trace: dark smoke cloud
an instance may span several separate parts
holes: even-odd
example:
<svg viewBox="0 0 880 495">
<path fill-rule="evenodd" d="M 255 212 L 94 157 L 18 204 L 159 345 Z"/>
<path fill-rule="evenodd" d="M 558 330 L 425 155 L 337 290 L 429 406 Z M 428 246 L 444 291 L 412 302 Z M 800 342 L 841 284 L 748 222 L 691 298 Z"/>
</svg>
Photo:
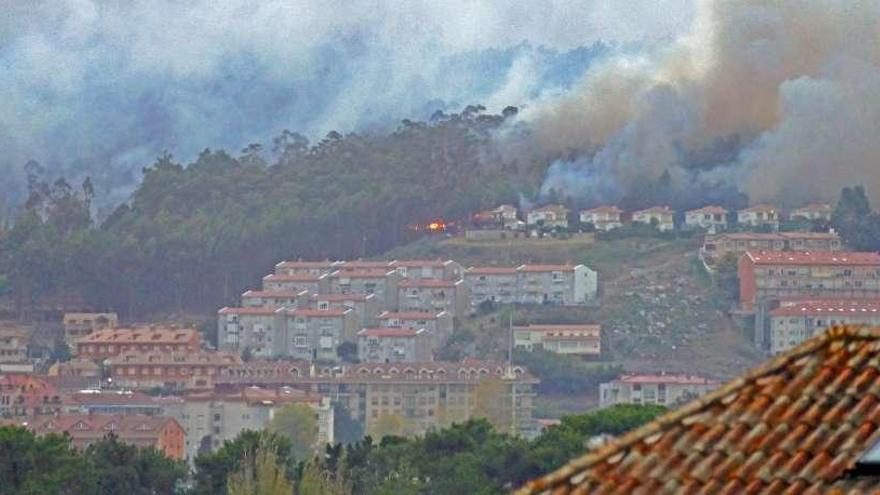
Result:
<svg viewBox="0 0 880 495">
<path fill-rule="evenodd" d="M 576 88 L 559 97 L 548 99 L 520 114 L 533 130 L 534 147 L 549 161 L 565 158 L 552 164 L 544 187 L 591 202 L 611 196 L 623 196 L 642 180 L 658 180 L 667 171 L 679 192 L 715 191 L 739 187 L 754 200 L 774 200 L 795 204 L 817 199 L 833 200 L 842 186 L 861 182 L 876 195 L 880 192 L 880 58 L 880 3 L 873 0 L 818 0 L 787 2 L 768 0 L 718 0 L 701 2 L 692 30 L 674 42 L 643 53 L 612 58 L 590 70 Z"/>
<path fill-rule="evenodd" d="M 4 178 L 0 191 L 20 191 L 22 165 L 31 157 L 43 163 L 53 174 L 92 175 L 101 188 L 114 188 L 115 200 L 123 199 L 139 176 L 139 169 L 167 149 L 185 161 L 205 147 L 237 149 L 251 142 L 266 141 L 285 127 L 319 137 L 330 130 L 351 131 L 391 125 L 402 118 L 424 117 L 435 109 L 459 109 L 468 103 L 483 103 L 492 111 L 567 90 L 603 49 L 593 43 L 608 41 L 619 44 L 667 39 L 687 23 L 692 12 L 689 2 L 669 0 L 475 2 L 470 0 L 377 2 L 332 0 L 208 1 L 137 0 L 127 1 L 68 0 L 64 1 L 5 2 L 0 13 L 0 173 Z"/>
</svg>

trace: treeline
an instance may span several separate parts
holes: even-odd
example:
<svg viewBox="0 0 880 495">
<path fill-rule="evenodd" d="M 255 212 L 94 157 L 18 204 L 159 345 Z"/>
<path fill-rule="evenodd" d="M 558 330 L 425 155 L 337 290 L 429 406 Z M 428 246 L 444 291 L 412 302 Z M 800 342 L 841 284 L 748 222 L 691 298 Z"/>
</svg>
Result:
<svg viewBox="0 0 880 495">
<path fill-rule="evenodd" d="M 21 311 L 78 296 L 86 308 L 118 311 L 132 317 L 178 310 L 204 313 L 233 302 L 245 288 L 259 285 L 260 277 L 281 258 L 350 258 L 373 255 L 418 236 L 408 227 L 437 218 L 463 218 L 473 210 L 503 201 L 516 201 L 519 193 L 538 187 L 544 171 L 540 164 L 503 160 L 490 144 L 491 136 L 517 109 L 510 107 L 501 115 L 486 115 L 482 106 L 470 106 L 457 115 L 436 114 L 429 122 L 405 121 L 390 134 L 341 134 L 333 132 L 314 145 L 301 135 L 287 131 L 273 139 L 270 148 L 251 144 L 236 157 L 224 151 L 205 150 L 194 162 L 184 167 L 167 153 L 143 171 L 143 179 L 129 203 L 123 204 L 97 226 L 88 214 L 94 192 L 89 181 L 75 188 L 62 179 L 48 180 L 38 163 L 27 164 L 29 198 L 11 227 L 0 233 L 0 275 Z"/>
<path fill-rule="evenodd" d="M 261 495 L 461 495 L 492 495 L 506 493 L 528 480 L 545 474 L 584 452 L 591 437 L 604 434 L 619 435 L 654 418 L 665 410 L 660 406 L 620 405 L 593 413 L 563 418 L 560 425 L 551 427 L 532 441 L 496 432 L 486 420 L 474 420 L 416 438 L 386 437 L 378 443 L 367 437 L 353 444 L 328 446 L 322 455 L 310 460 L 297 459 L 295 452 L 300 451 L 284 434 L 248 431 L 225 443 L 216 452 L 198 455 L 194 471 L 190 473 L 182 462 L 166 459 L 154 450 L 140 449 L 120 443 L 112 436 L 80 452 L 69 447 L 66 437 L 55 435 L 37 437 L 21 427 L 0 427 L 0 494 L 114 494 Z"/>
</svg>

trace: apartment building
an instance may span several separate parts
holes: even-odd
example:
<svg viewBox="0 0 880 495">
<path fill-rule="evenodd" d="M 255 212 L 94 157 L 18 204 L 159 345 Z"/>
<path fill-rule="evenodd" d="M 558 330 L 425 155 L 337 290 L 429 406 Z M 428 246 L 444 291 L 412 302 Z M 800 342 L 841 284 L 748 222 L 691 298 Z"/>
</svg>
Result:
<svg viewBox="0 0 880 495">
<path fill-rule="evenodd" d="M 0 376 L 0 417 L 30 417 L 60 413 L 62 404 L 61 399 L 61 394 L 58 389 L 47 381 L 32 375 L 6 374 Z"/>
<path fill-rule="evenodd" d="M 0 325 L 0 365 L 24 363 L 28 362 L 28 347 L 33 330 L 31 326 L 26 326 L 10 323 L 2 322 Z"/>
<path fill-rule="evenodd" d="M 727 228 L 727 209 L 717 206 L 706 206 L 698 209 L 685 211 L 685 227 L 692 229 L 702 229 L 710 233 L 720 232 Z"/>
<path fill-rule="evenodd" d="M 289 405 L 300 404 L 306 405 L 314 410 L 317 426 L 314 448 L 318 451 L 325 445 L 334 443 L 334 412 L 330 398 L 285 386 L 259 387 L 250 386 L 191 393 L 178 397 L 170 397 L 159 399 L 163 406 L 164 414 L 177 420 L 186 432 L 184 444 L 185 457 L 192 460 L 201 452 L 214 450 L 222 446 L 223 442 L 232 440 L 245 430 L 259 431 L 265 429 L 278 411 Z"/>
<path fill-rule="evenodd" d="M 517 267 L 517 274 L 518 302 L 524 304 L 582 305 L 591 300 L 596 298 L 598 287 L 598 276 L 596 272 L 583 265 L 527 265 Z"/>
<path fill-rule="evenodd" d="M 297 291 L 269 290 L 248 290 L 241 295 L 242 307 L 249 308 L 278 308 L 293 309 L 304 306 L 308 304 L 308 299 L 311 293 L 307 290 Z"/>
<path fill-rule="evenodd" d="M 84 390 L 63 394 L 62 399 L 62 414 L 69 414 L 92 415 L 98 414 L 111 415 L 132 415 L 161 416 L 164 412 L 163 405 L 159 400 L 140 391 L 122 390 L 104 390 Z"/>
<path fill-rule="evenodd" d="M 117 356 L 104 361 L 114 387 L 134 389 L 166 388 L 171 389 L 193 389 L 210 387 L 212 378 L 218 375 L 222 369 L 242 363 L 239 354 L 222 352 L 199 352 L 190 351 L 174 353 L 128 354 Z"/>
<path fill-rule="evenodd" d="M 372 327 L 377 325 L 377 315 L 383 311 L 382 302 L 373 294 L 366 294 L 348 293 L 346 294 L 319 294 L 311 295 L 309 299 L 311 308 L 321 310 L 333 309 L 336 310 L 351 310 L 354 314 L 354 318 L 360 328 Z"/>
<path fill-rule="evenodd" d="M 64 313 L 62 320 L 62 324 L 65 336 L 65 341 L 68 345 L 74 354 L 76 351 L 76 344 L 80 338 L 84 337 L 96 331 L 111 329 L 117 328 L 119 326 L 117 313 Z"/>
<path fill-rule="evenodd" d="M 456 281 L 461 279 L 463 272 L 463 268 L 461 264 L 452 260 L 447 260 L 437 259 L 435 260 L 395 260 L 392 263 L 402 277 L 407 280 L 449 280 Z"/>
<path fill-rule="evenodd" d="M 646 209 L 633 212 L 631 220 L 635 223 L 640 223 L 655 226 L 660 232 L 670 231 L 674 230 L 674 211 L 667 206 L 657 206 Z"/>
<path fill-rule="evenodd" d="M 737 212 L 737 223 L 742 226 L 753 227 L 760 227 L 764 226 L 768 227 L 772 230 L 778 230 L 780 219 L 779 211 L 775 206 L 767 204 L 760 204 L 748 208 L 742 209 Z"/>
<path fill-rule="evenodd" d="M 426 312 L 383 312 L 377 318 L 380 328 L 404 328 L 416 330 L 425 329 L 434 339 L 434 347 L 438 348 L 444 345 L 453 332 L 454 328 L 454 318 L 452 314 L 448 312 L 440 312 L 436 313 Z"/>
<path fill-rule="evenodd" d="M 436 313 L 446 311 L 457 317 L 463 317 L 470 305 L 469 288 L 463 280 L 415 279 L 417 280 L 402 280 L 398 286 L 398 293 L 399 309 L 404 312 L 419 311 Z"/>
<path fill-rule="evenodd" d="M 269 274 L 262 278 L 263 291 L 278 291 L 300 293 L 304 291 L 311 293 L 326 293 L 329 289 L 330 280 L 328 274 L 322 274 L 318 275 L 305 273 L 306 274 Z"/>
<path fill-rule="evenodd" d="M 398 285 L 402 277 L 396 269 L 390 266 L 381 268 L 362 268 L 352 269 L 350 263 L 355 263 L 359 266 L 373 262 L 346 262 L 342 269 L 332 273 L 329 277 L 329 291 L 324 291 L 333 294 L 371 294 L 381 301 L 384 310 L 398 310 Z"/>
<path fill-rule="evenodd" d="M 559 229 L 568 229 L 568 217 L 569 209 L 562 205 L 556 204 L 548 204 L 532 210 L 527 213 L 526 218 L 526 223 L 529 228 L 540 228 L 548 230 Z"/>
<path fill-rule="evenodd" d="M 513 327 L 515 347 L 529 351 L 538 350 L 544 350 L 560 354 L 595 357 L 601 355 L 601 325 L 556 324 L 533 324 Z"/>
<path fill-rule="evenodd" d="M 608 231 L 619 228 L 623 225 L 622 220 L 623 211 L 615 206 L 610 206 L 605 205 L 586 210 L 582 210 L 579 215 L 579 220 L 582 225 L 588 224 L 592 224 L 597 231 Z"/>
<path fill-rule="evenodd" d="M 458 363 L 443 362 L 366 364 L 317 367 L 304 362 L 245 363 L 240 366 L 226 369 L 216 381 L 219 387 L 266 385 L 282 383 L 294 388 L 307 390 L 342 401 L 355 419 L 363 424 L 368 432 L 373 430 L 380 418 L 394 416 L 401 419 L 410 434 L 419 434 L 451 424 L 467 421 L 477 413 L 478 386 L 488 379 L 494 379 L 501 383 L 502 393 L 493 399 L 503 414 L 510 414 L 514 432 L 526 435 L 536 432 L 536 425 L 532 417 L 535 395 L 534 386 L 539 382 L 520 366 L 509 367 L 506 363 L 471 360 Z"/>
<path fill-rule="evenodd" d="M 880 299 L 807 299 L 803 300 L 781 300 L 778 307 L 769 311 L 768 321 L 769 325 L 769 353 L 775 354 L 781 353 L 799 345 L 806 340 L 825 331 L 828 327 L 838 325 L 864 325 L 873 327 L 880 326 Z"/>
<path fill-rule="evenodd" d="M 156 352 L 175 353 L 188 353 L 200 351 L 201 343 L 201 337 L 199 332 L 194 329 L 171 326 L 152 326 L 139 328 L 122 328 L 98 331 L 81 338 L 77 343 L 77 355 L 84 358 L 93 359 L 102 359 L 126 353 L 135 353 L 144 354 Z"/>
<path fill-rule="evenodd" d="M 492 227 L 507 230 L 521 230 L 525 224 L 518 219 L 518 212 L 516 207 L 508 204 L 503 204 L 493 209 L 479 212 L 473 215 L 473 223 L 478 227 L 483 228 Z"/>
<path fill-rule="evenodd" d="M 345 261 L 339 261 L 334 264 L 334 271 L 351 272 L 371 272 L 369 271 L 383 272 L 387 273 L 395 268 L 393 260 L 347 260 Z"/>
<path fill-rule="evenodd" d="M 814 203 L 792 210 L 790 214 L 790 219 L 799 219 L 811 221 L 830 221 L 833 212 L 833 208 L 830 204 L 824 203 Z"/>
<path fill-rule="evenodd" d="M 67 434 L 73 447 L 82 450 L 92 444 L 100 441 L 110 433 L 114 434 L 122 442 L 144 448 L 153 448 L 161 452 L 166 456 L 173 459 L 184 459 L 184 450 L 185 432 L 179 423 L 171 418 L 159 416 L 140 416 L 84 415 L 67 414 L 40 418 L 21 424 L 38 435 L 57 434 Z"/>
<path fill-rule="evenodd" d="M 720 383 L 703 377 L 681 374 L 662 374 L 628 374 L 609 382 L 600 384 L 600 407 L 606 407 L 618 404 L 655 404 L 673 408 L 697 398 L 718 387 Z"/>
<path fill-rule="evenodd" d="M 379 327 L 381 328 L 365 328 L 358 332 L 358 360 L 362 363 L 390 363 L 413 362 L 426 362 L 433 361 L 434 337 L 425 329 Z"/>
<path fill-rule="evenodd" d="M 815 232 L 789 232 L 767 233 L 739 232 L 705 236 L 701 252 L 704 257 L 710 260 L 717 260 L 731 253 L 738 258 L 748 251 L 808 251 L 812 252 L 827 251 L 840 251 L 842 247 L 842 242 L 838 234 L 834 232 L 823 233 Z"/>
<path fill-rule="evenodd" d="M 748 251 L 739 259 L 740 303 L 745 311 L 753 310 L 757 304 L 769 299 L 802 298 L 880 298 L 880 254 L 865 252 L 810 252 L 788 251 Z"/>
<path fill-rule="evenodd" d="M 257 357 L 273 357 L 286 355 L 287 349 L 286 309 L 282 307 L 266 306 L 253 306 L 236 308 L 224 307 L 218 311 L 218 349 L 237 352 L 248 352 Z"/>
<path fill-rule="evenodd" d="M 326 260 L 324 261 L 281 261 L 275 265 L 275 274 L 292 276 L 297 275 L 301 275 L 318 276 L 328 274 L 335 270 L 338 262 Z"/>
<path fill-rule="evenodd" d="M 468 284 L 471 294 L 471 306 L 476 307 L 486 301 L 498 304 L 513 304 L 518 302 L 519 295 L 518 286 L 518 273 L 516 267 L 470 267 L 465 271 L 463 280 Z"/>
<path fill-rule="evenodd" d="M 307 360 L 312 359 L 333 362 L 338 361 L 337 348 L 342 342 L 355 342 L 355 334 L 359 328 L 357 315 L 351 309 L 299 309 L 286 311 L 286 322 L 287 336 L 285 340 L 286 351 L 283 355 L 296 359 Z"/>
</svg>

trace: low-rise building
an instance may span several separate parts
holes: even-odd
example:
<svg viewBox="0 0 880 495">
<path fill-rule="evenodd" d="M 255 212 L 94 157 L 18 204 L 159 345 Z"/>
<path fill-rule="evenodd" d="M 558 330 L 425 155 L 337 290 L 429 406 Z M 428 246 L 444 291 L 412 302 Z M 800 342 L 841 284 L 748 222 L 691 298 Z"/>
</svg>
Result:
<svg viewBox="0 0 880 495">
<path fill-rule="evenodd" d="M 790 216 L 791 219 L 799 219 L 811 221 L 830 221 L 832 216 L 833 208 L 830 204 L 824 203 L 814 203 L 792 210 Z"/>
<path fill-rule="evenodd" d="M 329 309 L 340 310 L 352 310 L 358 327 L 362 328 L 375 326 L 377 322 L 376 316 L 383 311 L 382 302 L 373 294 L 365 294 L 350 293 L 346 294 L 318 294 L 310 296 L 310 306 L 312 309 L 325 310 Z"/>
<path fill-rule="evenodd" d="M 594 226 L 595 230 L 600 231 L 608 231 L 623 226 L 622 219 L 623 211 L 615 206 L 610 206 L 604 205 L 598 207 L 586 210 L 582 210 L 579 215 L 581 225 L 590 224 Z"/>
<path fill-rule="evenodd" d="M 485 302 L 500 304 L 513 304 L 518 302 L 518 273 L 516 267 L 470 267 L 465 271 L 463 279 L 469 285 L 472 306 L 476 307 Z"/>
<path fill-rule="evenodd" d="M 391 266 L 380 268 L 363 268 L 353 269 L 347 264 L 355 262 L 346 262 L 343 269 L 338 270 L 330 275 L 329 294 L 372 294 L 380 300 L 385 310 L 398 310 L 398 285 L 402 277 L 396 269 Z M 369 262 L 356 262 L 360 265 Z"/>
<path fill-rule="evenodd" d="M 685 227 L 692 229 L 702 229 L 710 233 L 714 233 L 722 231 L 727 228 L 727 209 L 717 206 L 706 206 L 698 209 L 685 211 Z"/>
<path fill-rule="evenodd" d="M 76 351 L 76 344 L 80 338 L 84 337 L 96 331 L 118 328 L 118 315 L 115 313 L 64 313 L 62 321 L 65 337 L 65 341 L 68 345 L 74 354 Z"/>
<path fill-rule="evenodd" d="M 312 359 L 333 362 L 338 361 L 337 348 L 343 342 L 356 342 L 355 335 L 359 327 L 357 315 L 351 309 L 299 309 L 286 311 L 286 322 L 287 336 L 285 340 L 286 350 L 284 355 L 295 359 L 306 360 Z"/>
<path fill-rule="evenodd" d="M 653 226 L 662 232 L 674 230 L 674 211 L 667 206 L 658 206 L 633 212 L 632 217 L 632 222 L 645 224 Z"/>
<path fill-rule="evenodd" d="M 813 232 L 789 232 L 767 233 L 739 232 L 705 236 L 701 252 L 704 257 L 710 260 L 716 260 L 730 254 L 738 258 L 748 251 L 808 251 L 812 252 L 825 251 L 841 251 L 842 243 L 838 234 L 834 232 L 825 233 Z"/>
<path fill-rule="evenodd" d="M 366 363 L 428 362 L 433 360 L 433 349 L 434 337 L 425 329 L 379 327 L 381 328 L 365 328 L 358 332 L 358 358 L 360 362 Z"/>
<path fill-rule="evenodd" d="M 475 225 L 482 228 L 491 227 L 507 230 L 519 230 L 525 225 L 517 217 L 518 212 L 515 206 L 507 204 L 503 204 L 493 209 L 475 213 L 473 220 Z"/>
<path fill-rule="evenodd" d="M 456 281 L 461 279 L 463 272 L 463 268 L 460 263 L 450 260 L 435 259 L 437 260 L 394 260 L 393 265 L 405 280 L 447 280 Z"/>
<path fill-rule="evenodd" d="M 556 204 L 548 204 L 532 210 L 527 213 L 526 219 L 526 223 L 529 228 L 534 228 L 546 230 L 563 229 L 568 229 L 568 217 L 569 209 L 562 205 Z"/>
<path fill-rule="evenodd" d="M 329 289 L 329 277 L 326 273 L 318 275 L 306 273 L 299 273 L 297 274 L 270 274 L 263 277 L 262 283 L 264 291 L 278 291 L 298 293 L 305 291 L 312 293 L 326 293 Z"/>
<path fill-rule="evenodd" d="M 67 361 L 60 361 L 52 364 L 48 370 L 47 375 L 51 377 L 77 377 L 99 379 L 101 376 L 101 368 L 94 360 L 88 359 L 75 358 Z"/>
<path fill-rule="evenodd" d="M 179 423 L 171 418 L 159 416 L 140 416 L 86 415 L 66 414 L 57 416 L 41 418 L 23 425 L 38 435 L 57 434 L 67 434 L 73 447 L 82 450 L 102 440 L 109 434 L 113 434 L 122 442 L 144 448 L 153 448 L 161 452 L 166 456 L 173 459 L 184 459 L 184 450 L 185 432 Z"/>
<path fill-rule="evenodd" d="M 308 304 L 308 299 L 311 294 L 308 290 L 297 291 L 259 290 L 249 290 L 241 295 L 242 307 L 249 308 L 275 308 L 294 309 Z"/>
<path fill-rule="evenodd" d="M 698 397 L 718 387 L 720 383 L 703 377 L 681 374 L 661 374 L 628 374 L 610 382 L 600 384 L 600 407 L 606 407 L 617 404 L 655 404 L 673 408 Z"/>
<path fill-rule="evenodd" d="M 9 364 L 26 363 L 28 360 L 28 347 L 33 330 L 32 327 L 10 323 L 2 322 L 0 325 L 0 364 Z"/>
<path fill-rule="evenodd" d="M 0 376 L 0 417 L 30 417 L 55 414 L 60 412 L 62 404 L 61 395 L 58 389 L 47 381 L 32 375 L 6 374 Z"/>
<path fill-rule="evenodd" d="M 325 260 L 323 261 L 281 261 L 275 265 L 275 274 L 280 275 L 303 275 L 318 276 L 328 274 L 336 270 L 336 265 L 340 262 Z"/>
<path fill-rule="evenodd" d="M 129 389 L 139 389 L 162 388 L 179 390 L 186 389 L 200 389 L 209 388 L 212 384 L 212 378 L 218 375 L 222 369 L 242 363 L 239 355 L 234 353 L 202 351 L 198 352 L 147 354 L 131 354 L 121 355 L 108 359 L 105 364 L 114 386 Z"/>
<path fill-rule="evenodd" d="M 339 261 L 334 264 L 334 271 L 349 272 L 370 272 L 368 271 L 387 272 L 395 268 L 393 260 L 362 260 L 353 260 Z"/>
<path fill-rule="evenodd" d="M 760 204 L 748 208 L 742 209 L 737 212 L 737 222 L 740 226 L 755 227 L 760 227 L 764 226 L 768 227 L 772 230 L 778 230 L 780 218 L 778 209 L 774 206 L 769 204 Z"/>
<path fill-rule="evenodd" d="M 140 391 L 122 390 L 103 390 L 91 389 L 64 394 L 62 398 L 62 414 L 71 414 L 92 415 L 96 414 L 113 415 L 133 415 L 162 416 L 165 408 L 159 400 Z"/>
<path fill-rule="evenodd" d="M 398 290 L 399 309 L 404 312 L 419 311 L 435 313 L 446 311 L 457 317 L 463 317 L 470 304 L 468 285 L 462 280 L 455 280 L 418 279 L 416 280 L 404 280 L 399 283 Z"/>
<path fill-rule="evenodd" d="M 769 311 L 769 353 L 774 354 L 784 352 L 825 331 L 828 327 L 838 325 L 862 325 L 874 327 L 880 326 L 880 299 L 807 299 L 803 300 L 782 300 L 778 307 Z"/>
<path fill-rule="evenodd" d="M 598 289 L 598 276 L 595 271 L 583 265 L 552 265 L 526 264 L 517 267 L 519 296 L 517 302 L 524 304 L 582 305 L 596 298 Z"/>
<path fill-rule="evenodd" d="M 377 317 L 380 327 L 385 328 L 406 328 L 416 330 L 424 329 L 435 338 L 434 346 L 437 348 L 443 345 L 451 335 L 454 329 L 454 319 L 452 314 L 448 312 L 430 313 L 432 312 L 383 312 Z"/>
<path fill-rule="evenodd" d="M 239 352 L 248 352 L 257 357 L 273 357 L 286 355 L 287 349 L 286 309 L 282 307 L 267 306 L 269 307 L 244 307 L 236 308 L 224 307 L 218 311 L 218 349 Z"/>
<path fill-rule="evenodd" d="M 601 327 L 597 325 L 565 324 L 533 324 L 522 326 L 514 326 L 514 346 L 528 351 L 539 350 L 545 350 L 553 353 L 585 356 L 599 356 L 601 352 Z"/>
<path fill-rule="evenodd" d="M 173 326 L 152 326 L 139 328 L 122 328 L 98 331 L 91 334 L 77 341 L 77 354 L 81 357 L 91 359 L 102 359 L 128 353 L 139 353 L 143 354 L 155 352 L 178 353 L 197 352 L 201 346 L 201 337 L 198 330 Z"/>
</svg>

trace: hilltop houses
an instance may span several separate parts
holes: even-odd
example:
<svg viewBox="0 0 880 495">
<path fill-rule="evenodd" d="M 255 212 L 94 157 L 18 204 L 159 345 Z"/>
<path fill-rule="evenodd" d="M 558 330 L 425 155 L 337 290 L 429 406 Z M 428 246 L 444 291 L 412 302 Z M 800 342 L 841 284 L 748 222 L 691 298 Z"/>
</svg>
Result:
<svg viewBox="0 0 880 495">
<path fill-rule="evenodd" d="M 623 211 L 615 206 L 610 206 L 604 205 L 598 207 L 580 211 L 579 218 L 581 225 L 590 224 L 598 231 L 609 231 L 623 226 L 622 219 Z"/>
<path fill-rule="evenodd" d="M 751 227 L 766 227 L 774 231 L 779 229 L 780 217 L 779 211 L 775 206 L 768 204 L 759 204 L 754 206 L 739 210 L 737 213 L 737 222 L 740 226 Z"/>
<path fill-rule="evenodd" d="M 569 228 L 568 219 L 569 209 L 563 205 L 557 204 L 549 204 L 534 209 L 528 212 L 526 218 L 526 223 L 529 229 L 536 230 L 542 230 L 565 229 Z"/>
<path fill-rule="evenodd" d="M 674 230 L 674 211 L 667 206 L 659 206 L 633 212 L 631 220 L 635 223 L 640 223 L 655 226 L 659 231 L 664 232 Z"/>
<path fill-rule="evenodd" d="M 702 229 L 710 233 L 714 233 L 725 230 L 727 226 L 727 209 L 717 206 L 706 206 L 698 209 L 685 211 L 685 227 L 693 229 Z"/>
<path fill-rule="evenodd" d="M 811 221 L 830 221 L 832 216 L 833 208 L 830 204 L 824 203 L 814 203 L 792 210 L 790 214 L 790 219 L 799 219 Z"/>
</svg>

